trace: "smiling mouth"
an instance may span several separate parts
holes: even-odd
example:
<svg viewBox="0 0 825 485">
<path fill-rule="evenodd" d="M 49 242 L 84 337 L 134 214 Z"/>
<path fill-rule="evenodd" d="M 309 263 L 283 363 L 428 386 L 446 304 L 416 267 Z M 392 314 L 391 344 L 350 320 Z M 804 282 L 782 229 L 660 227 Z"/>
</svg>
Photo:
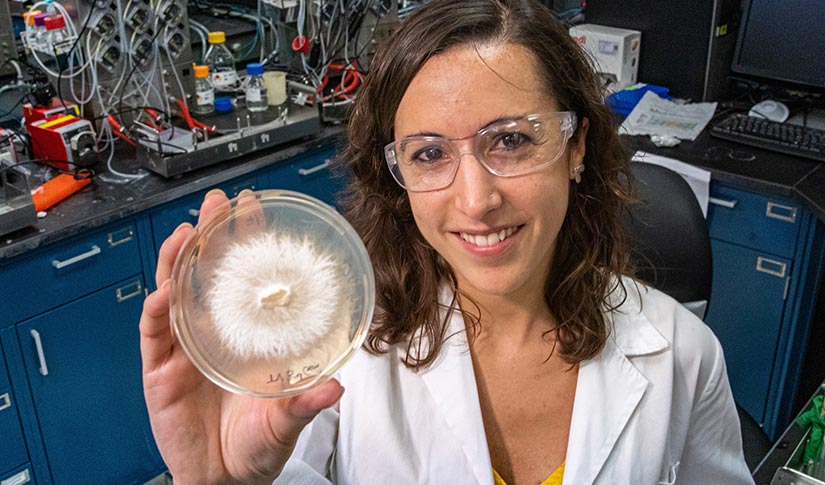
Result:
<svg viewBox="0 0 825 485">
<path fill-rule="evenodd" d="M 476 235 L 463 232 L 458 233 L 462 239 L 470 244 L 480 247 L 486 247 L 496 245 L 510 237 L 519 230 L 520 226 L 512 226 L 498 231 L 485 234 Z"/>
</svg>

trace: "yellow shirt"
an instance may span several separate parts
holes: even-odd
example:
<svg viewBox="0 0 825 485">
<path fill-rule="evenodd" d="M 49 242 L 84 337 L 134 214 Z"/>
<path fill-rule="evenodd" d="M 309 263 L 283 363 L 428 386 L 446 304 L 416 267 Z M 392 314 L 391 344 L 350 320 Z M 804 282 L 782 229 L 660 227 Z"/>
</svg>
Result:
<svg viewBox="0 0 825 485">
<path fill-rule="evenodd" d="M 565 463 L 563 462 L 551 475 L 538 485 L 562 485 L 564 470 Z M 505 481 L 498 474 L 495 469 L 493 469 L 494 485 L 507 485 Z"/>
</svg>

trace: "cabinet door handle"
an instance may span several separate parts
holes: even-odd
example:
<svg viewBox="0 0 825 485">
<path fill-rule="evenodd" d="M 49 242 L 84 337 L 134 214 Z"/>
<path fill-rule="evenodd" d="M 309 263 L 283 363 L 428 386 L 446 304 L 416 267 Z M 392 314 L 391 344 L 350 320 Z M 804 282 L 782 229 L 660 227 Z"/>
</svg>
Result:
<svg viewBox="0 0 825 485">
<path fill-rule="evenodd" d="M 101 249 L 96 245 L 92 245 L 90 250 L 84 253 L 78 255 L 66 260 L 62 261 L 56 259 L 52 260 L 52 264 L 54 268 L 59 270 L 76 263 L 89 258 L 97 255 L 101 253 Z"/>
<path fill-rule="evenodd" d="M 795 223 L 797 212 L 797 208 L 774 203 L 769 201 L 766 206 L 766 217 L 772 218 L 791 223 L 791 224 Z"/>
<path fill-rule="evenodd" d="M 307 176 L 317 172 L 325 169 L 329 167 L 331 163 L 331 159 L 327 159 L 322 163 L 314 167 L 307 169 L 302 168 L 297 171 L 302 176 Z"/>
<path fill-rule="evenodd" d="M 784 263 L 759 256 L 757 257 L 756 270 L 760 272 L 782 278 L 785 277 L 787 267 L 786 263 Z"/>
<path fill-rule="evenodd" d="M 2 411 L 6 409 L 11 407 L 11 403 L 9 393 L 5 393 L 2 395 L 0 395 L 0 411 Z"/>
<path fill-rule="evenodd" d="M 22 485 L 30 482 L 31 476 L 28 469 L 25 469 L 20 472 L 1 481 L 0 485 Z"/>
<path fill-rule="evenodd" d="M 124 301 L 128 300 L 141 294 L 143 290 L 141 283 L 138 281 L 124 287 L 117 288 L 116 292 L 117 302 L 120 303 Z M 128 293 L 125 293 L 131 289 L 131 288 L 135 288 Z"/>
<path fill-rule="evenodd" d="M 127 228 L 117 232 L 108 234 L 108 242 L 110 247 L 114 247 L 119 245 L 131 241 L 133 238 L 134 232 L 131 228 Z"/>
<path fill-rule="evenodd" d="M 738 202 L 737 200 L 727 200 L 713 197 L 709 197 L 708 201 L 712 204 L 724 207 L 731 209 L 735 208 Z"/>
<path fill-rule="evenodd" d="M 31 329 L 30 333 L 34 340 L 39 361 L 39 373 L 44 376 L 48 376 L 48 368 L 46 362 L 41 339 L 39 332 L 37 330 Z"/>
</svg>

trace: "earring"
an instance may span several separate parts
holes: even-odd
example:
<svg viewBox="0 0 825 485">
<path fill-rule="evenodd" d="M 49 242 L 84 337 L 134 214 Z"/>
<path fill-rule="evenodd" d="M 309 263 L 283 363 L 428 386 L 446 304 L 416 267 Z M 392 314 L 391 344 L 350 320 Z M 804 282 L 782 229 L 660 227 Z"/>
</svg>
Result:
<svg viewBox="0 0 825 485">
<path fill-rule="evenodd" d="M 581 182 L 581 175 L 585 168 L 584 164 L 580 164 L 573 169 L 573 177 L 575 181 L 577 184 Z"/>
</svg>

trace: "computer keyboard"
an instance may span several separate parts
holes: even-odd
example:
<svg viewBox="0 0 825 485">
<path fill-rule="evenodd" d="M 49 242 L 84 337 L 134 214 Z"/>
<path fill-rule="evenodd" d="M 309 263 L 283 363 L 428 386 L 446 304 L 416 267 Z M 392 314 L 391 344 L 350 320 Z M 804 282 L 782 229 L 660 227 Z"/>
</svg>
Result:
<svg viewBox="0 0 825 485">
<path fill-rule="evenodd" d="M 710 132 L 712 136 L 764 149 L 825 162 L 825 130 L 810 128 L 792 124 L 775 122 L 742 114 L 732 114 L 720 122 L 712 126 Z"/>
</svg>

